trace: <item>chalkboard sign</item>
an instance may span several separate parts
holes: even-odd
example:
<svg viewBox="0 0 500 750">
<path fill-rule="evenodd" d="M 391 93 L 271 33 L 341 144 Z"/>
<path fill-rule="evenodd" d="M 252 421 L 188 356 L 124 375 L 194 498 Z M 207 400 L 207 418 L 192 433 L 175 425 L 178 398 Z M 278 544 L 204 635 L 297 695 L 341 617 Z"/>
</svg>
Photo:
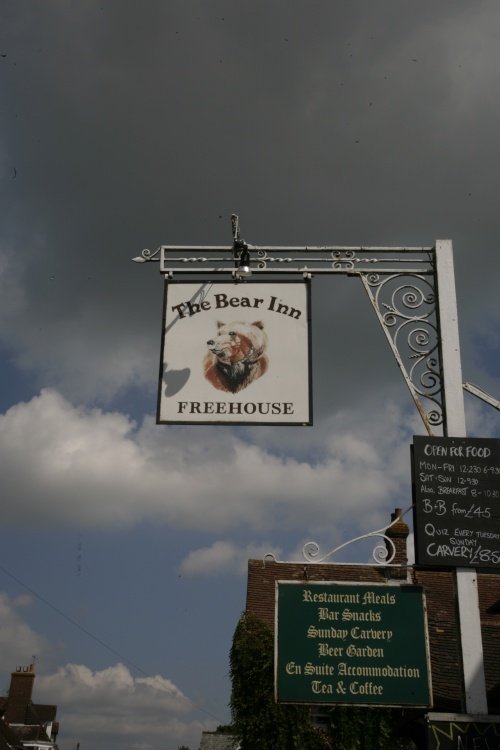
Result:
<svg viewBox="0 0 500 750">
<path fill-rule="evenodd" d="M 427 750 L 495 750 L 500 747 L 500 724 L 490 721 L 461 721 L 454 718 L 447 721 L 429 721 L 427 731 Z"/>
<path fill-rule="evenodd" d="M 434 566 L 475 567 L 492 567 L 500 570 L 500 440 L 476 438 L 444 438 L 415 436 L 412 448 L 414 519 L 417 564 Z"/>
</svg>

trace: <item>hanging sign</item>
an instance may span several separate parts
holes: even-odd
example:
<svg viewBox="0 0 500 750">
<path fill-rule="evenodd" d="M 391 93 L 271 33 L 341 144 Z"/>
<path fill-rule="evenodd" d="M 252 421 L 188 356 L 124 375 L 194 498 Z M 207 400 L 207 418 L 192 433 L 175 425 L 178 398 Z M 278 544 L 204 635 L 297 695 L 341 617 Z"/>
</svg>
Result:
<svg viewBox="0 0 500 750">
<path fill-rule="evenodd" d="M 393 706 L 430 706 L 432 702 L 424 596 L 421 587 L 380 585 L 277 581 L 277 595 L 275 641 L 275 689 L 277 702 Z"/>
<path fill-rule="evenodd" d="M 412 454 L 415 543 L 417 564 L 422 565 L 464 567 L 487 567 L 500 569 L 500 440 L 480 438 L 445 438 L 416 436 L 413 441 Z"/>
<path fill-rule="evenodd" d="M 157 423 L 307 425 L 312 423 L 311 408 L 310 345 L 310 287 L 307 281 L 277 283 L 269 282 L 166 283 L 164 305 L 163 332 L 157 419 Z"/>
</svg>

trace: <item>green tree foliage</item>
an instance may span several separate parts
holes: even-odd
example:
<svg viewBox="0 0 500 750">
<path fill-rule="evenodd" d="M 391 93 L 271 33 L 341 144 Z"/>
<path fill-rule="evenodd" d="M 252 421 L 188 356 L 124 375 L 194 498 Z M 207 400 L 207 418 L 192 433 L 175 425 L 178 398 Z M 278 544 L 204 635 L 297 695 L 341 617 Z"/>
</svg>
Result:
<svg viewBox="0 0 500 750">
<path fill-rule="evenodd" d="M 393 729 L 394 724 L 393 713 L 390 709 L 357 707 L 345 707 L 339 706 L 330 710 L 330 734 L 334 742 L 333 748 L 340 750 L 397 750 L 401 746 L 393 735 Z"/>
<path fill-rule="evenodd" d="M 230 655 L 230 667 L 232 683 L 231 708 L 236 731 L 241 740 L 243 750 L 325 750 L 328 746 L 322 736 L 312 724 L 307 707 L 279 705 L 274 702 L 273 633 L 267 625 L 251 614 L 245 613 L 237 624 Z"/>
<path fill-rule="evenodd" d="M 245 612 L 236 627 L 230 657 L 230 670 L 232 683 L 231 706 L 235 733 L 241 738 L 242 750 L 343 750 L 405 750 L 416 746 L 394 735 L 401 715 L 399 711 L 382 708 L 333 707 L 330 711 L 330 726 L 327 734 L 321 732 L 312 724 L 308 707 L 279 704 L 274 701 L 274 643 L 272 630 L 254 615 Z"/>
</svg>

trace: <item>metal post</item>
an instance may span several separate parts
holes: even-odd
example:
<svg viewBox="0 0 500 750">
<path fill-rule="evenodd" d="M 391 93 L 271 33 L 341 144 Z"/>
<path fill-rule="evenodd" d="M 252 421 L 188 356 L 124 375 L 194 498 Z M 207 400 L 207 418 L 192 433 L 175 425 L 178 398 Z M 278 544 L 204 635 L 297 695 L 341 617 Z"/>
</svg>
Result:
<svg viewBox="0 0 500 750">
<path fill-rule="evenodd" d="M 438 302 L 443 378 L 443 392 L 445 407 L 445 435 L 452 437 L 466 437 L 466 432 L 458 325 L 457 307 L 452 244 L 451 240 L 437 240 L 436 245 L 436 287 Z M 467 714 L 488 714 L 477 580 L 477 573 L 475 569 L 456 568 L 456 578 L 466 706 Z"/>
</svg>

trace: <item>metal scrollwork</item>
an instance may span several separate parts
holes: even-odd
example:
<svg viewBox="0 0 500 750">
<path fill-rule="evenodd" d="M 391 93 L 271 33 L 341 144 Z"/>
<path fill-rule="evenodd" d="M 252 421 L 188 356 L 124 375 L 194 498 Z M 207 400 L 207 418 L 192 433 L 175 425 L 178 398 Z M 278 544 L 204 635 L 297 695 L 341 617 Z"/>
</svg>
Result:
<svg viewBox="0 0 500 750">
<path fill-rule="evenodd" d="M 148 248 L 142 250 L 141 255 L 133 258 L 132 260 L 137 263 L 143 263 L 148 261 L 159 260 L 159 255 L 162 247 L 158 247 L 153 253 Z"/>
<path fill-rule="evenodd" d="M 381 565 L 390 565 L 394 559 L 396 552 L 396 548 L 392 539 L 383 533 L 385 529 L 372 532 L 356 537 L 349 541 L 338 546 L 329 552 L 321 556 L 320 546 L 315 542 L 311 541 L 307 542 L 303 547 L 302 551 L 305 561 L 311 563 L 323 563 L 341 550 L 354 543 L 368 538 L 379 537 L 390 547 L 390 552 L 385 544 L 378 544 L 371 553 L 376 564 Z"/>
<path fill-rule="evenodd" d="M 338 250 L 330 253 L 333 263 L 332 261 L 331 267 L 337 269 L 341 269 L 348 270 L 354 268 L 354 263 L 359 261 L 359 259 L 355 258 L 355 253 L 351 250 L 347 250 L 343 252 Z"/>
<path fill-rule="evenodd" d="M 266 250 L 258 250 L 256 254 L 257 256 L 257 267 L 262 270 L 267 268 L 267 261 L 269 258 Z"/>
<path fill-rule="evenodd" d="M 336 547 L 325 554 L 321 554 L 321 549 L 318 543 L 314 541 L 309 541 L 304 544 L 302 550 L 303 557 L 306 562 L 319 564 L 327 561 L 332 562 L 330 558 L 343 549 L 355 543 L 366 539 L 379 538 L 384 543 L 378 543 L 373 550 L 372 554 L 375 564 L 382 566 L 396 565 L 397 567 L 406 566 L 406 563 L 400 564 L 393 564 L 396 554 L 396 547 L 392 538 L 386 534 L 392 526 L 401 521 L 402 517 L 410 511 L 412 506 L 411 506 L 402 513 L 398 513 L 389 525 L 377 530 L 356 537 Z M 267 553 L 264 557 L 264 561 L 268 561 L 279 562 L 273 553 Z M 357 563 L 335 563 L 338 564 L 347 564 L 351 565 Z"/>
<path fill-rule="evenodd" d="M 401 369 L 406 382 L 419 409 L 429 433 L 432 434 L 432 427 L 442 425 L 444 419 L 442 397 L 442 375 L 439 352 L 439 337 L 436 313 L 436 300 L 432 277 L 416 274 L 393 274 L 386 276 L 376 273 L 361 274 L 361 276 L 371 301 Z"/>
</svg>

